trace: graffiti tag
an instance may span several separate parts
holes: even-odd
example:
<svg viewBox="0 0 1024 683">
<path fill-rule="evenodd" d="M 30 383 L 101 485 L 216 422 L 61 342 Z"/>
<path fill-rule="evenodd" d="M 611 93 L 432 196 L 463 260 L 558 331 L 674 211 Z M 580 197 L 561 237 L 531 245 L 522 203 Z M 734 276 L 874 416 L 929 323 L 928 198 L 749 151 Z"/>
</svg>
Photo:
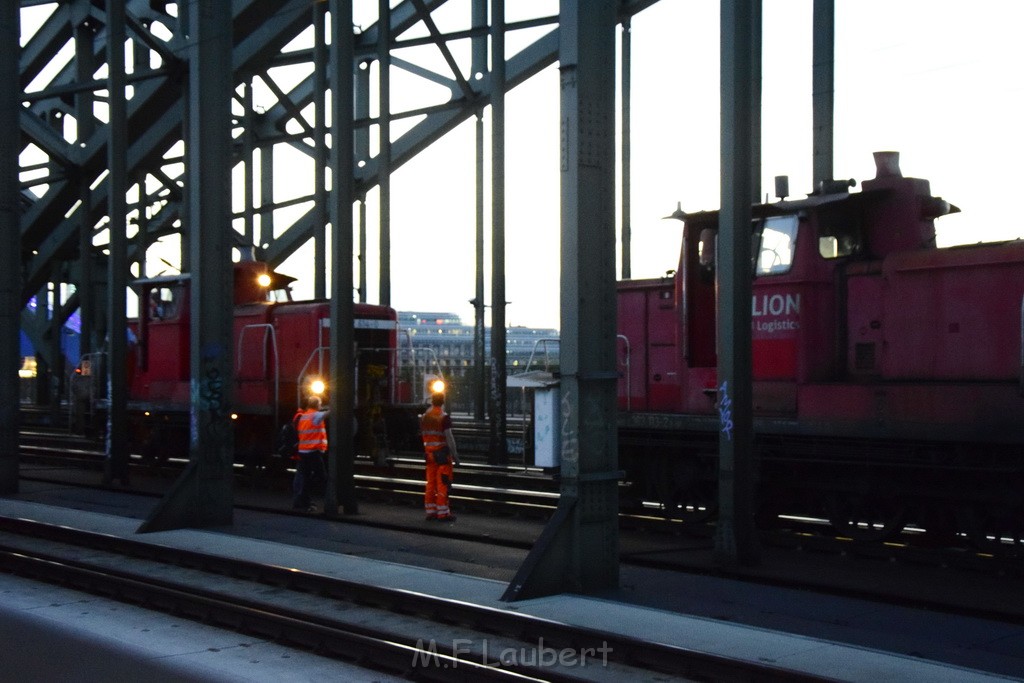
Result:
<svg viewBox="0 0 1024 683">
<path fill-rule="evenodd" d="M 733 427 L 731 403 L 728 393 L 728 383 L 726 380 L 719 388 L 719 396 L 718 409 L 720 420 L 721 430 L 726 436 L 727 440 L 731 440 Z"/>
</svg>

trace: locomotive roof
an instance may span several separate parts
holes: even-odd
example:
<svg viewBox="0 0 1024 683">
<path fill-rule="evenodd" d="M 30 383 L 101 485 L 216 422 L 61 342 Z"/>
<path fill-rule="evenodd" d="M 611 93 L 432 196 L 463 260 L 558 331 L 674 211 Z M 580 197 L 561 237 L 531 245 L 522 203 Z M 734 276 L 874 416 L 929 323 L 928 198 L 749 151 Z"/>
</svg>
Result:
<svg viewBox="0 0 1024 683">
<path fill-rule="evenodd" d="M 752 218 L 756 219 L 796 213 L 800 211 L 828 205 L 837 205 L 841 203 L 847 203 L 849 209 L 859 209 L 865 204 L 880 199 L 893 191 L 887 188 L 878 188 L 855 193 L 843 192 L 838 192 L 826 194 L 811 194 L 802 199 L 792 200 L 783 200 L 772 203 L 764 203 L 752 205 Z M 678 209 L 667 217 L 685 221 L 692 220 L 701 222 L 712 220 L 716 222 L 720 213 L 720 209 L 693 212 L 688 213 Z"/>
<path fill-rule="evenodd" d="M 139 278 L 134 280 L 132 284 L 138 286 L 150 284 L 164 284 L 185 282 L 191 279 L 191 273 L 179 273 L 181 274 L 156 276 L 147 278 Z"/>
<path fill-rule="evenodd" d="M 177 274 L 156 276 L 147 278 L 139 278 L 133 281 L 132 285 L 137 287 L 147 285 L 177 284 L 189 281 L 191 278 L 191 273 L 186 272 Z M 265 273 L 271 278 L 271 283 L 269 287 L 272 290 L 283 289 L 298 279 L 296 278 L 273 270 L 269 270 Z"/>
</svg>

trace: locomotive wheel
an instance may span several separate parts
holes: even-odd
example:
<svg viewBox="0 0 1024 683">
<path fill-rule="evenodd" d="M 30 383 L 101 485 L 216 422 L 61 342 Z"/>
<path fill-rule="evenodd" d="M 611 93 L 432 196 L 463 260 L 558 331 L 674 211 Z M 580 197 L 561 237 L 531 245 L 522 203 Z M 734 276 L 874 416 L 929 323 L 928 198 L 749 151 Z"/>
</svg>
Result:
<svg viewBox="0 0 1024 683">
<path fill-rule="evenodd" d="M 1024 554 L 1024 509 L 1018 506 L 990 504 L 986 505 L 980 503 L 963 508 L 959 517 L 971 542 L 978 550 L 994 554 L 1019 556 Z"/>
<path fill-rule="evenodd" d="M 828 513 L 829 521 L 838 533 L 855 541 L 874 542 L 890 539 L 900 533 L 905 525 L 906 507 L 894 500 L 875 496 L 834 492 L 828 502 Z"/>
</svg>

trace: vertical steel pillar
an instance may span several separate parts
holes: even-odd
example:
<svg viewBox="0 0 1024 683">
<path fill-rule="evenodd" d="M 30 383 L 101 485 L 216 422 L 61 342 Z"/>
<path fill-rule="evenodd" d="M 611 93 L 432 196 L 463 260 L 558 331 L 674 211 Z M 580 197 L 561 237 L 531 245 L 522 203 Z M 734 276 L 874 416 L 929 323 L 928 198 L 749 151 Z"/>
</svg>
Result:
<svg viewBox="0 0 1024 683">
<path fill-rule="evenodd" d="M 761 0 L 757 0 L 753 3 L 750 27 L 751 34 L 750 65 L 751 110 L 750 115 L 751 121 L 750 148 L 751 152 L 750 167 L 751 186 L 750 190 L 751 204 L 762 202 L 761 191 L 761 154 L 762 150 L 761 139 L 762 117 L 761 111 L 762 87 L 762 11 Z"/>
<path fill-rule="evenodd" d="M 274 174 L 275 156 L 273 143 L 260 146 L 260 202 L 261 206 L 259 238 L 260 244 L 268 244 L 273 242 L 275 221 L 274 210 L 267 207 L 272 207 L 274 202 Z"/>
<path fill-rule="evenodd" d="M 390 135 L 390 53 L 391 29 L 390 0 L 379 0 L 378 25 L 379 108 L 378 115 L 379 130 L 378 173 L 378 182 L 380 205 L 380 225 L 379 248 L 380 265 L 379 280 L 379 304 L 386 306 L 391 306 L 390 201 L 391 146 Z M 351 116 L 347 120 L 353 120 Z"/>
<path fill-rule="evenodd" d="M 138 186 L 139 198 L 138 207 L 137 230 L 135 238 L 137 248 L 138 278 L 147 278 L 147 251 L 149 244 L 148 234 L 149 230 L 149 217 L 148 213 L 149 197 L 146 187 L 146 179 L 145 174 L 139 181 Z"/>
<path fill-rule="evenodd" d="M 475 129 L 476 147 L 476 205 L 475 228 L 475 282 L 474 297 L 471 302 L 474 307 L 474 407 L 474 420 L 484 420 L 487 408 L 487 375 L 486 350 L 487 342 L 485 312 L 486 307 L 485 299 L 484 198 L 484 131 L 483 110 L 477 110 Z"/>
<path fill-rule="evenodd" d="M 243 152 L 244 174 L 243 178 L 244 232 L 244 238 L 247 243 L 255 244 L 258 251 L 262 249 L 263 243 L 256 235 L 255 228 L 254 190 L 255 174 L 254 164 L 255 154 L 255 125 L 253 83 L 253 77 L 248 77 L 244 84 L 243 106 L 244 110 L 242 117 L 244 127 L 243 138 Z"/>
<path fill-rule="evenodd" d="M 813 186 L 816 190 L 822 181 L 834 179 L 834 43 L 835 21 L 835 0 L 813 0 L 813 72 L 812 76 L 813 120 Z"/>
<path fill-rule="evenodd" d="M 508 460 L 507 439 L 507 356 L 505 250 L 505 80 L 505 0 L 491 0 L 491 105 L 492 123 L 491 138 L 492 148 L 491 165 L 492 208 L 491 331 L 491 362 L 490 385 L 491 392 L 490 429 L 490 460 L 492 464 L 506 464 Z"/>
<path fill-rule="evenodd" d="M 232 63 L 232 5 L 218 0 L 197 0 L 189 5 L 192 52 L 189 61 L 189 128 L 186 149 L 191 189 L 189 205 L 191 280 L 191 429 L 189 465 L 139 531 L 231 524 L 233 515 L 233 445 L 231 412 L 234 374 L 231 338 L 233 322 L 233 271 L 231 249 L 231 131 L 230 100 L 233 92 Z"/>
<path fill-rule="evenodd" d="M 617 587 L 619 578 L 618 537 L 618 465 L 616 411 L 616 269 L 615 190 L 615 25 L 618 0 L 562 1 L 560 13 L 561 127 L 561 262 L 561 435 L 562 487 L 558 509 L 502 599 L 513 600 L 566 591 L 592 591 Z"/>
<path fill-rule="evenodd" d="M 476 110 L 475 139 L 476 204 L 475 223 L 475 284 L 473 304 L 474 308 L 474 417 L 477 421 L 484 419 L 486 408 L 486 357 L 484 230 L 484 158 L 485 154 L 483 108 Z M 473 78 L 487 70 L 487 60 L 488 44 L 485 36 L 474 34 L 471 43 L 471 74 Z M 471 10 L 471 24 L 474 30 L 481 29 L 487 26 L 487 0 L 473 0 Z"/>
<path fill-rule="evenodd" d="M 63 385 L 63 379 L 65 372 L 62 344 L 63 330 L 62 289 L 61 284 L 66 266 L 57 267 L 51 286 L 50 320 L 47 328 L 46 337 L 50 347 L 49 354 L 51 359 L 49 405 L 51 422 L 55 425 L 59 424 L 60 408 Z"/>
<path fill-rule="evenodd" d="M 323 299 L 326 295 L 326 227 L 328 211 L 327 203 L 328 199 L 325 187 L 328 153 L 326 137 L 326 111 L 325 92 L 327 88 L 327 51 L 325 31 L 326 3 L 313 3 L 313 19 L 314 45 L 313 52 L 314 86 L 313 98 L 314 114 L 313 138 L 314 148 L 314 194 L 313 221 L 314 243 L 314 298 Z"/>
<path fill-rule="evenodd" d="M 370 89 L 370 71 L 368 62 L 362 61 L 359 69 L 354 69 L 354 108 L 355 120 L 363 123 L 353 130 L 354 142 L 354 159 L 359 162 L 366 162 L 369 158 L 369 126 L 366 122 L 370 119 L 369 93 Z M 357 198 L 358 204 L 358 299 L 360 303 L 367 303 L 367 266 L 368 262 L 366 249 L 367 239 L 366 191 L 361 189 Z"/>
<path fill-rule="evenodd" d="M 48 283 L 35 293 L 36 305 L 36 311 L 32 317 L 32 330 L 29 336 L 34 346 L 36 365 L 36 375 L 34 379 L 32 399 L 35 406 L 43 406 L 48 402 L 50 384 L 48 380 L 50 373 L 49 352 L 44 342 L 48 326 Z"/>
<path fill-rule="evenodd" d="M 128 465 L 127 374 L 126 370 L 127 350 L 126 294 L 128 269 L 127 250 L 127 139 L 125 59 L 124 52 L 126 37 L 124 18 L 125 0 L 107 0 L 107 53 L 109 88 L 108 188 L 109 238 L 107 306 L 107 361 L 108 405 L 104 481 L 128 484 Z"/>
<path fill-rule="evenodd" d="M 146 278 L 146 255 L 150 241 L 149 234 L 148 214 L 149 198 L 146 186 L 147 175 L 143 174 L 138 180 L 139 193 L 137 230 L 136 241 L 138 253 L 138 278 Z M 133 43 L 133 72 L 138 73 L 148 69 L 151 52 L 139 43 Z M 251 212 L 247 212 L 246 216 L 245 233 L 246 238 L 251 240 Z M 143 25 L 146 29 L 150 28 L 151 22 L 144 21 Z"/>
<path fill-rule="evenodd" d="M 719 313 L 718 346 L 718 408 L 720 420 L 719 518 L 715 543 L 716 557 L 725 564 L 751 565 L 758 561 L 758 551 L 754 515 L 756 508 L 755 498 L 753 450 L 751 331 L 752 262 L 751 225 L 753 111 L 759 107 L 752 88 L 754 7 L 762 0 L 722 0 L 721 5 L 721 206 L 718 243 Z"/>
<path fill-rule="evenodd" d="M 621 51 L 621 110 L 622 114 L 621 133 L 621 197 L 621 279 L 631 279 L 631 125 L 631 21 L 627 19 L 622 23 L 621 34 L 622 38 Z"/>
<path fill-rule="evenodd" d="M 79 235 L 79 265 L 78 298 L 81 324 L 80 329 L 80 355 L 88 354 L 95 348 L 94 339 L 96 308 L 94 302 L 92 245 L 93 225 L 90 214 L 91 194 L 88 179 L 79 179 L 79 196 L 80 202 L 77 216 Z M 83 21 L 74 27 L 76 80 L 82 84 L 91 80 L 96 70 L 93 48 L 94 30 L 89 22 Z M 77 142 L 82 146 L 95 131 L 93 108 L 95 99 L 93 91 L 87 89 L 75 94 L 75 115 L 77 126 Z"/>
<path fill-rule="evenodd" d="M 353 127 L 353 97 L 354 43 L 352 16 L 352 0 L 330 0 L 331 24 L 331 57 L 330 82 L 332 113 L 331 135 L 332 141 L 331 169 L 333 186 L 331 212 L 332 236 L 331 264 L 332 276 L 330 304 L 331 324 L 331 381 L 329 435 L 329 481 L 324 514 L 337 515 L 339 504 L 345 514 L 358 514 L 354 481 L 355 359 L 353 284 L 353 224 L 352 207 L 354 196 L 353 160 L 354 154 Z"/>
<path fill-rule="evenodd" d="M 20 144 L 18 135 L 2 135 L 0 139 L 0 495 L 18 492 L 19 407 L 20 403 L 19 380 L 20 355 L 19 340 L 21 305 L 21 265 L 19 161 Z M 20 130 L 18 97 L 21 92 L 19 77 L 20 3 L 0 2 L 0 43 L 5 47 L 0 52 L 0 125 L 4 131 Z"/>
<path fill-rule="evenodd" d="M 358 289 L 358 301 L 365 304 L 368 300 L 367 293 L 367 259 L 366 255 L 367 245 L 367 228 L 366 193 L 360 193 L 358 200 Z"/>
<path fill-rule="evenodd" d="M 186 142 L 185 149 L 184 170 L 181 177 L 183 182 L 181 193 L 182 218 L 180 222 L 179 237 L 180 243 L 179 247 L 180 273 L 192 272 L 190 243 L 193 238 L 192 224 L 190 226 L 190 208 L 192 204 L 194 191 L 190 165 L 188 159 L 193 114 L 191 103 L 187 103 L 182 109 L 182 138 Z M 191 36 L 191 27 L 197 19 L 191 11 L 180 11 L 178 15 L 179 30 L 177 35 L 184 36 Z M 268 204 L 272 201 L 272 194 L 267 200 Z M 187 90 L 183 92 L 183 97 L 187 97 Z M 187 51 L 183 51 L 184 56 L 188 57 Z M 195 87 L 188 84 L 186 79 L 186 87 Z M 267 176 L 273 175 L 267 172 Z"/>
<path fill-rule="evenodd" d="M 138 255 L 138 278 L 146 278 L 146 254 L 150 242 L 149 237 L 148 212 L 149 198 L 146 186 L 147 175 L 143 174 L 138 180 L 139 194 L 136 242 Z M 150 52 L 139 43 L 133 43 L 133 73 L 139 73 L 149 68 Z M 247 213 L 246 223 L 246 238 L 251 240 L 251 213 Z M 143 25 L 146 29 L 150 29 L 150 22 L 144 20 Z"/>
</svg>

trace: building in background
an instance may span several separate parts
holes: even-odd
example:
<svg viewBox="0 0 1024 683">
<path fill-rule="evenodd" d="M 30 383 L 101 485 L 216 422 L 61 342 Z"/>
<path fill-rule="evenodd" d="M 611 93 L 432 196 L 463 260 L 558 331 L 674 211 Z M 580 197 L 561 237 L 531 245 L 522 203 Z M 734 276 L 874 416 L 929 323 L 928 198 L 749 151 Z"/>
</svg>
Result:
<svg viewBox="0 0 1024 683">
<path fill-rule="evenodd" d="M 463 323 L 457 314 L 449 312 L 423 311 L 399 311 L 398 318 L 400 343 L 414 350 L 418 361 L 436 369 L 450 384 L 448 403 L 452 410 L 467 411 L 471 409 L 473 383 L 477 377 L 474 362 L 474 327 Z M 508 327 L 506 334 L 506 349 L 507 371 L 509 376 L 530 370 L 544 369 L 552 370 L 557 368 L 559 355 L 559 332 L 555 328 Z M 485 358 L 490 356 L 490 328 L 485 328 Z"/>
</svg>

